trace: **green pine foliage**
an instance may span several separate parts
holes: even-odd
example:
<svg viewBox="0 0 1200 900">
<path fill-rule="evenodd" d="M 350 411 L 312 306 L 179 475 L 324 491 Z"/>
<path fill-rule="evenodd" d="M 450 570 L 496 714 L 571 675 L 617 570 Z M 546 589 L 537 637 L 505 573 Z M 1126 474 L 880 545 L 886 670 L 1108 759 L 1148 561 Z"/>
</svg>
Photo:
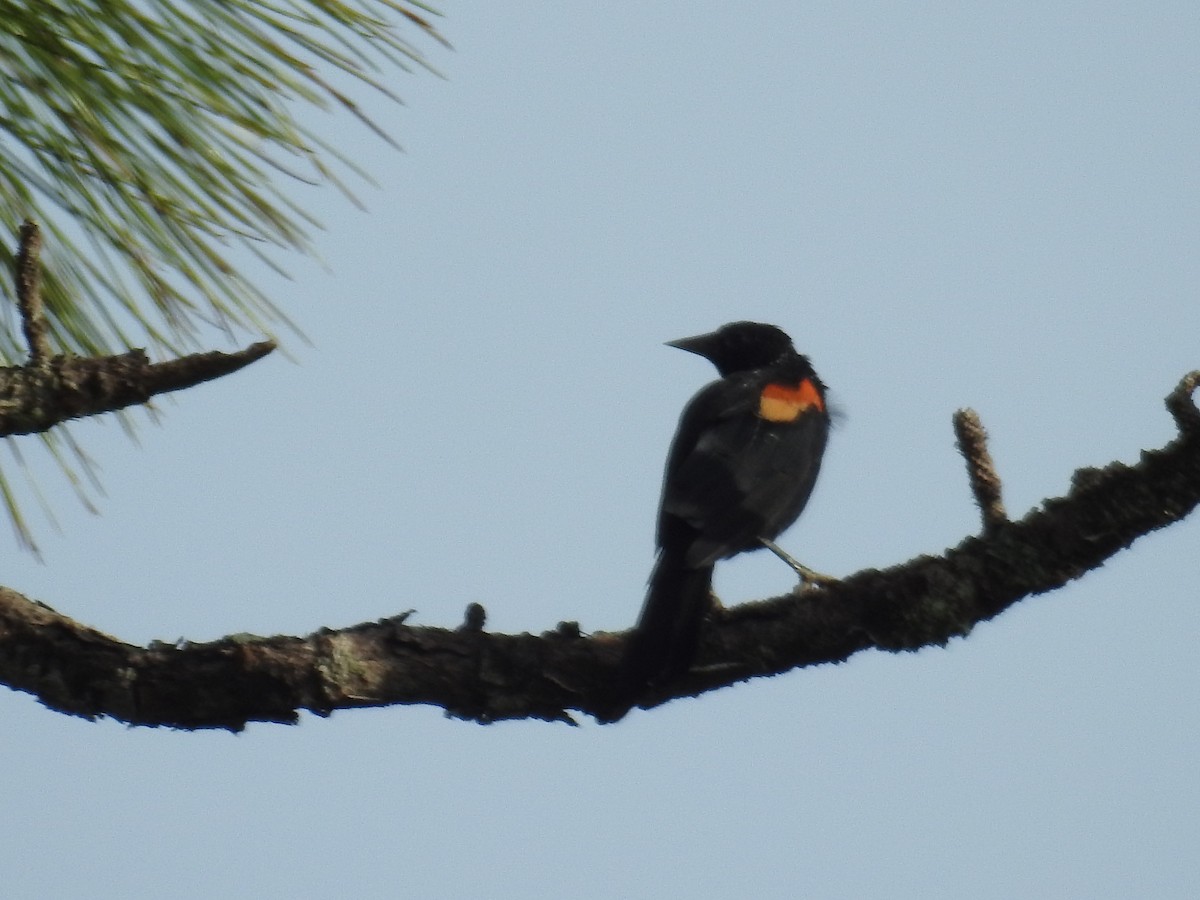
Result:
<svg viewBox="0 0 1200 900">
<path fill-rule="evenodd" d="M 147 345 L 168 353 L 195 349 L 201 326 L 262 334 L 292 327 L 285 315 L 230 259 L 232 248 L 247 250 L 270 267 L 280 268 L 276 255 L 311 251 L 309 233 L 317 224 L 286 193 L 291 182 L 326 183 L 348 192 L 341 175 L 367 176 L 329 142 L 297 122 L 293 112 L 303 104 L 348 112 L 388 139 L 329 78 L 340 75 L 392 97 L 385 83 L 394 69 L 431 68 L 406 34 L 442 40 L 427 18 L 437 13 L 422 4 L 397 0 L 0 0 L 0 264 L 12 272 L 16 230 L 26 217 L 39 222 L 44 233 L 43 297 L 54 350 L 95 356 Z M 15 315 L 12 278 L 0 278 L 10 312 L 0 334 L 0 364 L 21 364 L 27 353 Z M 52 454 L 82 492 L 75 465 L 91 476 L 86 456 L 58 428 L 45 436 Z M 31 541 L 10 483 L 0 468 L 0 501 L 7 505 L 22 541 Z"/>
</svg>

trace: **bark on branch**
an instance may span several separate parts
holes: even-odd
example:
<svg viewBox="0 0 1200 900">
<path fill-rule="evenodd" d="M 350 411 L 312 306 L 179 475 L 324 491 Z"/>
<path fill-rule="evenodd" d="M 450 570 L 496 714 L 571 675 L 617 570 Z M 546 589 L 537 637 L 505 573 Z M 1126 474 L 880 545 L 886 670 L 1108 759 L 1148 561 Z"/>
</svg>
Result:
<svg viewBox="0 0 1200 900">
<path fill-rule="evenodd" d="M 74 621 L 11 590 L 0 588 L 0 682 L 33 694 L 51 709 L 91 718 L 109 716 L 131 724 L 239 730 L 254 721 L 294 723 L 303 709 L 323 716 L 335 709 L 402 704 L 432 704 L 456 716 L 484 722 L 513 718 L 571 721 L 571 710 L 604 718 L 609 708 L 608 687 L 622 648 L 623 634 L 582 635 L 571 622 L 543 635 L 485 633 L 482 609 L 473 609 L 458 630 L 409 625 L 408 614 L 338 630 L 324 629 L 306 637 L 233 636 L 211 643 L 130 645 Z M 991 519 L 982 536 L 971 536 L 940 556 L 924 556 L 887 570 L 864 570 L 830 586 L 718 611 L 704 632 L 696 668 L 676 684 L 641 699 L 643 707 L 804 666 L 840 661 L 863 649 L 911 650 L 962 635 L 1025 597 L 1057 588 L 1094 568 L 1144 534 L 1183 519 L 1200 503 L 1200 415 L 1191 396 L 1200 383 L 1200 371 L 1186 377 L 1166 401 L 1180 433 L 1163 449 L 1143 452 L 1139 463 L 1076 471 L 1067 496 L 1050 500 L 1018 521 Z"/>
<path fill-rule="evenodd" d="M 143 350 L 137 349 L 118 355 L 94 358 L 59 355 L 40 365 L 0 368 L 0 436 L 21 435 L 45 431 L 67 420 L 110 412 L 145 403 L 156 395 L 191 387 L 236 371 L 272 352 L 276 344 L 266 340 L 232 353 L 214 351 L 194 354 L 159 363 L 151 363 Z"/>
</svg>

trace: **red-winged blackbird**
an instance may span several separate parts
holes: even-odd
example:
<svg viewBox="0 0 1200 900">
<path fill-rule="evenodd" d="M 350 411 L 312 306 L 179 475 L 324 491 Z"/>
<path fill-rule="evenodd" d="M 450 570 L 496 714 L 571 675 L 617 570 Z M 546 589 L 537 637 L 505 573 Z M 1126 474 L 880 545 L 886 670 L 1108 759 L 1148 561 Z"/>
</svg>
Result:
<svg viewBox="0 0 1200 900">
<path fill-rule="evenodd" d="M 664 683 L 688 670 L 695 650 L 702 621 L 710 605 L 712 575 L 715 561 L 768 545 L 798 518 L 812 492 L 829 431 L 824 387 L 806 357 L 797 353 L 788 335 L 773 325 L 737 321 L 710 333 L 667 344 L 703 356 L 715 365 L 722 378 L 704 387 L 685 407 L 666 464 L 657 530 L 658 560 L 650 578 L 648 594 L 624 658 L 622 675 L 623 691 L 634 695 L 648 684 Z"/>
</svg>

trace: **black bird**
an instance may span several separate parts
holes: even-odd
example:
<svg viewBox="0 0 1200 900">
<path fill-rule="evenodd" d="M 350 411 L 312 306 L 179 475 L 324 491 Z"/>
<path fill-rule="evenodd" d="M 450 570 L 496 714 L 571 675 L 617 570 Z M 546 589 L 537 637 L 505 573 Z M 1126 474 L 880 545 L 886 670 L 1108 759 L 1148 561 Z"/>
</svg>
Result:
<svg viewBox="0 0 1200 900">
<path fill-rule="evenodd" d="M 830 426 L 825 400 L 826 389 L 806 357 L 797 353 L 788 335 L 773 325 L 736 321 L 708 334 L 672 341 L 668 345 L 701 355 L 714 363 L 721 377 L 698 392 L 685 407 L 667 459 L 657 529 L 658 560 L 649 580 L 648 595 L 622 661 L 621 689 L 630 703 L 645 686 L 665 683 L 687 671 L 693 659 L 702 621 L 711 606 L 711 582 L 715 561 L 766 546 L 783 556 L 804 577 L 819 577 L 795 563 L 774 545 L 774 539 L 798 518 L 813 491 Z"/>
</svg>

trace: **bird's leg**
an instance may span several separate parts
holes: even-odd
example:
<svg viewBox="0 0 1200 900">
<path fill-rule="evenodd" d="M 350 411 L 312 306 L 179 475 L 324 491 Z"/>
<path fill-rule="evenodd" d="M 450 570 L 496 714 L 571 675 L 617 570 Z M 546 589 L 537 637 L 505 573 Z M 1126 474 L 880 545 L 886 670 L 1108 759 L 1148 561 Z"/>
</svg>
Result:
<svg viewBox="0 0 1200 900">
<path fill-rule="evenodd" d="M 795 572 L 802 582 L 812 585 L 829 585 L 838 583 L 839 579 L 815 571 L 805 566 L 781 548 L 772 540 L 765 538 L 759 538 L 762 545 L 768 549 L 786 563 Z"/>
</svg>

